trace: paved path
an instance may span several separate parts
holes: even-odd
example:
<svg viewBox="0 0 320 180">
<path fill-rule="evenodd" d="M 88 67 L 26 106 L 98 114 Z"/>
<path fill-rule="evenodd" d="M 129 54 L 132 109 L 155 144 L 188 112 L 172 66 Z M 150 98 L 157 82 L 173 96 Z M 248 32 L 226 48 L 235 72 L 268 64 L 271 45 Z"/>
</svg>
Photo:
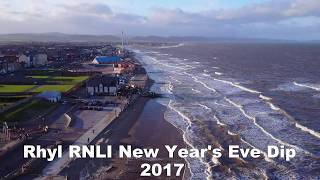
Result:
<svg viewBox="0 0 320 180">
<path fill-rule="evenodd" d="M 117 107 L 115 108 L 116 112 L 117 113 L 111 112 L 109 113 L 102 119 L 91 128 L 87 130 L 87 132 L 83 134 L 80 138 L 75 141 L 73 145 L 87 145 L 104 130 L 120 113 L 121 109 Z M 62 157 L 62 158 L 57 159 L 50 163 L 48 165 L 43 171 L 43 175 L 46 176 L 55 176 L 59 174 L 69 163 L 75 159 L 76 158 L 73 159 L 69 158 L 69 151 L 65 151 Z M 92 133 L 94 129 L 95 133 Z M 88 139 L 89 137 L 89 141 L 88 143 Z"/>
</svg>

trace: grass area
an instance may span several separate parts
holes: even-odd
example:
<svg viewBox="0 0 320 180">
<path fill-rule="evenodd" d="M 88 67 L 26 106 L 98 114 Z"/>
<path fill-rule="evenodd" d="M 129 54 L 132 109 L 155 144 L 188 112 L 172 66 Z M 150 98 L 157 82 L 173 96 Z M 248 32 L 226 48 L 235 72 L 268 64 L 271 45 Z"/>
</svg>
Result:
<svg viewBox="0 0 320 180">
<path fill-rule="evenodd" d="M 9 96 L 11 95 L 6 95 L 4 96 L 0 96 L 0 103 L 10 103 L 18 101 L 31 96 L 28 95 L 21 95 L 15 96 L 17 95 Z"/>
<path fill-rule="evenodd" d="M 16 95 L 10 96 L 11 95 L 6 95 L 4 96 L 0 96 L 0 109 L 1 111 L 3 107 L 4 108 L 20 100 L 30 97 L 31 96 L 26 95 L 22 95 L 14 96 Z"/>
<path fill-rule="evenodd" d="M 79 76 L 73 77 L 69 76 L 69 77 L 56 76 L 56 77 L 51 78 L 54 80 L 67 82 L 71 84 L 76 84 L 81 82 L 89 78 L 87 77 L 89 76 Z"/>
<path fill-rule="evenodd" d="M 13 93 L 24 92 L 34 87 L 34 85 L 0 85 L 0 93 Z"/>
<path fill-rule="evenodd" d="M 44 85 L 40 86 L 32 90 L 31 92 L 39 93 L 45 91 L 55 91 L 66 92 L 71 89 L 74 85 Z"/>
<path fill-rule="evenodd" d="M 46 81 L 51 82 L 59 84 L 70 85 L 74 85 L 79 83 L 89 78 L 87 77 L 89 76 L 78 76 L 74 77 L 70 76 L 63 77 L 65 76 L 55 76 L 51 78 Z"/>
<path fill-rule="evenodd" d="M 89 78 L 87 77 L 89 76 L 42 76 L 36 75 L 38 76 L 27 76 L 36 79 L 43 80 L 49 83 L 53 83 L 69 85 L 74 85 L 83 81 Z"/>
<path fill-rule="evenodd" d="M 12 108 L 5 112 L 0 114 L 0 121 L 5 122 L 3 121 L 10 122 L 17 122 L 26 121 L 38 116 L 46 110 L 54 105 L 55 104 L 48 101 L 40 99 L 35 99 L 30 102 L 27 102 L 19 105 L 13 108 Z"/>
<path fill-rule="evenodd" d="M 62 72 L 54 69 L 47 69 L 45 70 L 27 70 L 26 74 L 29 75 L 34 76 L 32 75 L 46 76 L 51 75 L 55 75 L 60 73 Z"/>
<path fill-rule="evenodd" d="M 51 76 L 49 76 L 36 75 L 32 76 L 28 76 L 26 77 L 37 79 L 46 79 L 50 77 Z"/>
<path fill-rule="evenodd" d="M 63 76 L 63 71 L 56 70 L 52 70 L 48 69 L 49 70 L 29 70 L 18 76 L 16 81 L 13 82 L 20 82 L 17 84 L 23 84 L 24 82 L 24 85 L 6 85 L 6 83 L 0 84 L 0 93 L 20 93 L 29 91 L 35 93 L 43 92 L 44 91 L 48 90 L 66 92 L 76 85 L 89 78 L 89 76 L 72 76 L 74 75 L 67 76 Z"/>
<path fill-rule="evenodd" d="M 0 102 L 0 109 L 6 106 L 8 106 L 12 104 L 11 102 Z"/>
</svg>

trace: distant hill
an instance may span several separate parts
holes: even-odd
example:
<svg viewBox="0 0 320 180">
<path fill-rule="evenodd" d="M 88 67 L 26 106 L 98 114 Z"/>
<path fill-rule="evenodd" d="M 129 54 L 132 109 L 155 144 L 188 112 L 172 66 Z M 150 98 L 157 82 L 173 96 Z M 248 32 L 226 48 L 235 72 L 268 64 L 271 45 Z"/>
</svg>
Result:
<svg viewBox="0 0 320 180">
<path fill-rule="evenodd" d="M 122 38 L 117 36 L 111 35 L 97 35 L 75 34 L 53 33 L 28 33 L 6 34 L 0 34 L 0 42 L 31 42 L 29 41 L 38 42 L 120 42 Z M 260 42 L 263 43 L 291 43 L 298 42 L 300 41 L 286 40 L 277 39 L 247 38 L 239 38 L 217 37 L 212 37 L 190 36 L 170 36 L 166 37 L 162 36 L 136 36 L 134 37 L 129 37 L 127 41 L 132 42 L 213 42 L 211 43 L 218 42 L 222 42 L 245 43 L 256 43 Z M 319 39 L 314 41 L 306 41 L 304 42 L 320 43 Z"/>
<path fill-rule="evenodd" d="M 73 34 L 53 33 L 20 33 L 16 34 L 4 34 L 0 35 L 0 41 L 13 41 L 24 42 L 28 41 L 41 42 L 111 42 L 118 41 L 122 40 L 118 37 L 110 35 L 91 35 Z"/>
<path fill-rule="evenodd" d="M 249 38 L 238 38 L 218 37 L 211 37 L 191 36 L 171 36 L 167 37 L 155 36 L 139 36 L 131 38 L 131 41 L 135 41 L 140 42 L 138 41 L 147 42 L 213 42 L 211 43 L 218 42 L 244 42 L 249 42 L 247 43 L 254 42 L 266 42 L 270 43 L 275 42 L 281 43 L 279 42 L 296 42 L 294 41 L 289 40 L 273 39 L 269 39 Z"/>
</svg>

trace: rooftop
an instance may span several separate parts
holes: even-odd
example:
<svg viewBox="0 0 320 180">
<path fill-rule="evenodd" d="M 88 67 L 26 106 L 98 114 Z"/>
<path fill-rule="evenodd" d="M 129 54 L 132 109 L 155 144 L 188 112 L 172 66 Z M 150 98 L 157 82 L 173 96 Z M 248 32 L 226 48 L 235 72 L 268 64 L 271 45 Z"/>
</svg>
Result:
<svg viewBox="0 0 320 180">
<path fill-rule="evenodd" d="M 87 82 L 87 86 L 99 86 L 97 85 L 102 84 L 104 86 L 117 86 L 115 85 L 119 84 L 119 78 L 117 77 L 105 75 L 99 75 L 97 76 L 96 76 L 92 78 Z"/>
<path fill-rule="evenodd" d="M 57 91 L 44 91 L 37 96 L 37 97 L 48 98 L 53 98 L 61 96 L 61 92 Z"/>
<path fill-rule="evenodd" d="M 114 63 L 120 60 L 120 57 L 118 56 L 96 56 L 94 60 L 93 59 L 93 63 L 103 64 L 104 63 Z"/>
</svg>

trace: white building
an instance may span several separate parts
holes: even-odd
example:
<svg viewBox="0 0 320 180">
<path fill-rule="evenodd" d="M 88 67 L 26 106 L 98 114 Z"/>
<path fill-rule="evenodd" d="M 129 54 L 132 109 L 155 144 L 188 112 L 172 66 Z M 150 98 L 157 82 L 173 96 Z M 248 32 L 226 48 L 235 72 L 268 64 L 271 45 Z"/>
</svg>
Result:
<svg viewBox="0 0 320 180">
<path fill-rule="evenodd" d="M 30 67 L 31 65 L 30 57 L 27 56 L 23 54 L 19 56 L 18 62 L 20 63 L 24 63 L 25 67 Z"/>
<path fill-rule="evenodd" d="M 61 100 L 61 93 L 58 91 L 43 91 L 43 92 L 37 95 L 37 97 L 43 98 L 51 102 L 57 102 Z"/>
<path fill-rule="evenodd" d="M 32 65 L 36 67 L 39 66 L 46 65 L 48 63 L 47 56 L 46 54 L 36 54 L 35 56 L 34 54 L 32 61 Z"/>
<path fill-rule="evenodd" d="M 118 77 L 115 77 L 103 75 L 101 76 L 97 76 L 91 79 L 87 82 L 87 93 L 92 96 L 95 95 L 116 95 L 119 88 L 119 81 Z"/>
</svg>

